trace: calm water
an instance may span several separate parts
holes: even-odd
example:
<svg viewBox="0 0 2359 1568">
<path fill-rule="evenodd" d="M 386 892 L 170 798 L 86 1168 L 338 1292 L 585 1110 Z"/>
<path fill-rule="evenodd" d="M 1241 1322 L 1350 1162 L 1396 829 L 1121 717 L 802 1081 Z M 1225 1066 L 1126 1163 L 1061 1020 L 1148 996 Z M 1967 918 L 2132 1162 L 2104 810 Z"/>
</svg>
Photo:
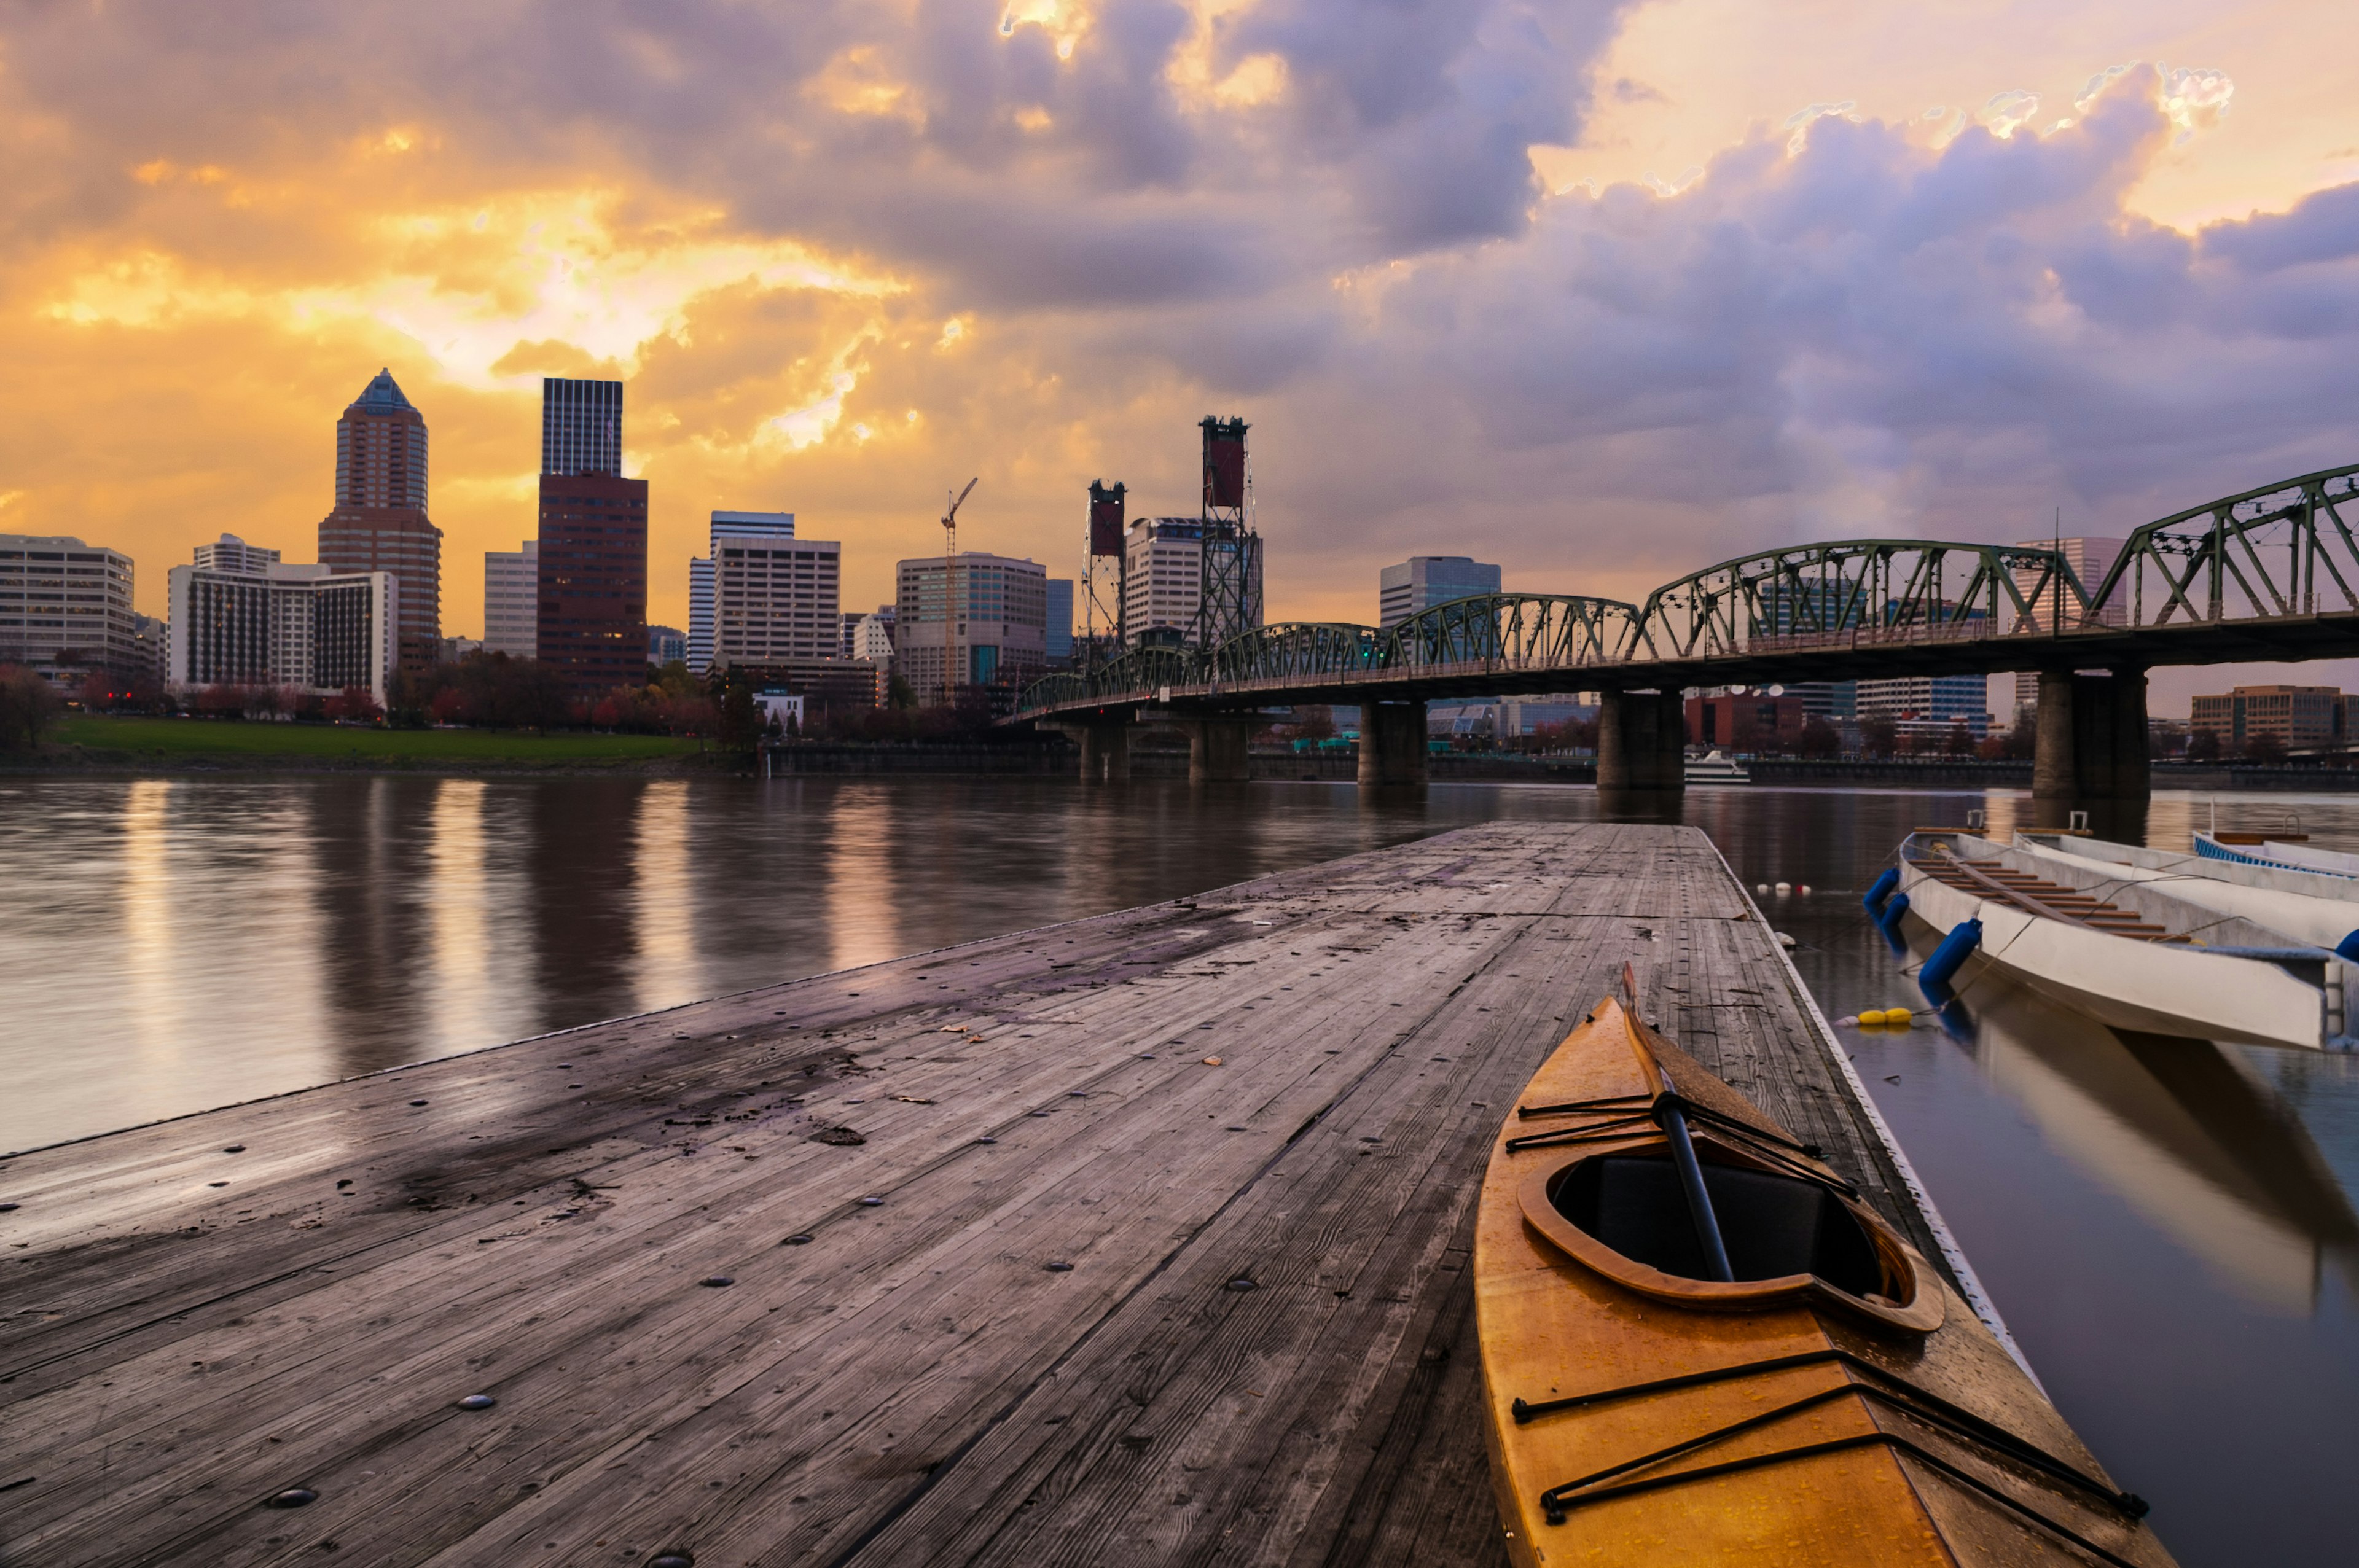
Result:
<svg viewBox="0 0 2359 1568">
<path fill-rule="evenodd" d="M 1057 780 L 507 781 L 323 778 L 289 781 L 0 782 L 0 1149 L 30 1147 L 429 1056 L 1169 896 L 1496 816 L 1590 819 L 1599 803 L 1589 790 L 1436 785 L 1422 805 L 1365 805 L 1352 785 L 1264 784 L 1195 795 L 1177 783 L 1091 792 Z M 2340 1488 L 2359 1437 L 2359 1058 L 2124 1040 L 1987 979 L 1969 990 L 1970 1035 L 1846 1033 L 1844 1044 L 2051 1393 L 2122 1481 L 2158 1502 L 2154 1525 L 2188 1565 L 2344 1563 L 2351 1537 Z M 1685 806 L 1749 881 L 1811 883 L 1813 896 L 1764 900 L 1830 1017 L 1920 999 L 1855 899 L 1908 827 L 1985 807 L 2002 832 L 2022 803 L 2008 796 L 1723 789 L 1692 791 Z M 2223 825 L 2275 826 L 2290 806 L 2321 843 L 2359 849 L 2359 804 L 2224 800 Z M 2208 805 L 2169 795 L 2155 802 L 2149 840 L 2181 847 Z"/>
</svg>

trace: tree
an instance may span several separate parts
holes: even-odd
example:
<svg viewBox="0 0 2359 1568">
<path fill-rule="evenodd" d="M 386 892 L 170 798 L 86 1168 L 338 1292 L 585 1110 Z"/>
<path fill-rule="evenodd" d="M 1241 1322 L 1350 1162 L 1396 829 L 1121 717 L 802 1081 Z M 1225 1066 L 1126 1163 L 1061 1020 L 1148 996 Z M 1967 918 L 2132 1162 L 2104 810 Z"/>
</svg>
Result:
<svg viewBox="0 0 2359 1568">
<path fill-rule="evenodd" d="M 919 706 L 914 689 L 897 672 L 889 678 L 887 704 L 893 709 L 904 712 L 916 709 Z"/>
<path fill-rule="evenodd" d="M 1841 744 L 1841 736 L 1837 729 L 1823 717 L 1814 715 L 1806 719 L 1797 741 L 1797 751 L 1805 758 L 1831 758 L 1838 753 Z"/>
<path fill-rule="evenodd" d="M 1870 756 L 1883 758 L 1893 756 L 1896 748 L 1897 733 L 1897 724 L 1890 719 L 1878 717 L 1863 720 L 1860 725 L 1863 750 Z"/>
<path fill-rule="evenodd" d="M 33 750 L 62 711 L 63 704 L 49 682 L 36 671 L 22 665 L 0 664 L 0 750 Z"/>
<path fill-rule="evenodd" d="M 2243 748 L 2244 760 L 2260 765 L 2279 765 L 2287 761 L 2288 752 L 2284 741 L 2274 734 L 2259 733 L 2248 737 Z"/>
<path fill-rule="evenodd" d="M 2217 731 L 2210 729 L 2203 729 L 2191 731 L 2186 750 L 2186 759 L 2190 762 L 2216 762 L 2221 760 L 2223 749 L 2221 738 Z"/>
<path fill-rule="evenodd" d="M 1976 742 L 1969 728 L 1962 722 L 1953 724 L 1947 737 L 1946 749 L 1950 755 L 1959 757 L 1969 757 L 1974 754 Z"/>
<path fill-rule="evenodd" d="M 326 717 L 332 721 L 375 722 L 383 719 L 384 711 L 368 687 L 348 685 L 337 696 L 328 698 L 325 706 Z"/>
</svg>

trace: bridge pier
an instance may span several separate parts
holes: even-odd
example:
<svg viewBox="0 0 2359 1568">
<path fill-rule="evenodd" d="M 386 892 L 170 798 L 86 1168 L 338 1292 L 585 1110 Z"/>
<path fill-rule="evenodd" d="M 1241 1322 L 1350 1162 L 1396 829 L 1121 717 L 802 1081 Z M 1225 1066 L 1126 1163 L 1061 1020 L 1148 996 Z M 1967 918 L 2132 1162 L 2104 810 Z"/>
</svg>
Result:
<svg viewBox="0 0 2359 1568">
<path fill-rule="evenodd" d="M 1363 704 L 1358 758 L 1358 784 L 1363 787 L 1422 785 L 1428 781 L 1426 706 L 1421 702 L 1371 702 Z"/>
<path fill-rule="evenodd" d="M 2040 820 L 2075 806 L 2144 805 L 2151 793 L 2146 673 L 2141 669 L 2120 669 L 2106 675 L 2081 675 L 2069 670 L 2044 670 L 2039 676 L 2033 785 L 2035 814 Z"/>
<path fill-rule="evenodd" d="M 1249 782 L 1249 748 L 1252 735 L 1260 725 L 1256 719 L 1180 719 L 1170 722 L 1189 739 L 1190 784 Z"/>
<path fill-rule="evenodd" d="M 1600 790 L 1678 793 L 1684 790 L 1684 752 L 1686 733 L 1684 702 L 1680 691 L 1626 691 L 1601 690 L 1597 738 L 1597 785 Z"/>
<path fill-rule="evenodd" d="M 1130 736 L 1136 725 L 1126 714 L 1119 719 L 1109 718 L 1088 721 L 1073 720 L 1043 723 L 1041 727 L 1060 732 L 1079 747 L 1081 760 L 1081 776 L 1084 783 L 1126 782 L 1130 776 Z"/>
</svg>

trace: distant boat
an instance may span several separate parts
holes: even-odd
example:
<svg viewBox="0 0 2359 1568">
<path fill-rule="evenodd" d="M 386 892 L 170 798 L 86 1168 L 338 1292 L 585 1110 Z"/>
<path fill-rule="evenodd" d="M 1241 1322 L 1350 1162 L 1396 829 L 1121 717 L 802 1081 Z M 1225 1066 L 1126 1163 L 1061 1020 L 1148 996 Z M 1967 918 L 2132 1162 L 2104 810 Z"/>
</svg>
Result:
<svg viewBox="0 0 2359 1568">
<path fill-rule="evenodd" d="M 2256 860 L 2234 860 L 2147 848 L 2069 835 L 2029 832 L 2016 835 L 2015 847 L 2032 855 L 2059 856 L 2107 866 L 2113 874 L 2132 881 L 2167 884 L 2163 891 L 2187 902 L 2248 919 L 2294 938 L 2359 960 L 2359 877 L 2276 865 Z"/>
<path fill-rule="evenodd" d="M 1701 758 L 1685 762 L 1684 777 L 1688 784 L 1741 784 L 1749 783 L 1749 773 L 1744 766 L 1715 748 Z"/>
<path fill-rule="evenodd" d="M 2344 984 L 2353 968 L 2332 953 L 2269 926 L 2177 896 L 2177 886 L 2117 874 L 2121 869 L 2052 852 L 2035 852 L 1953 830 L 1913 833 L 1902 845 L 1899 886 L 1909 912 L 1945 935 L 1974 922 L 1977 954 L 2044 994 L 2117 1029 L 2226 1042 L 2315 1049 L 2348 1047 Z"/>
<path fill-rule="evenodd" d="M 2237 864 L 2275 868 L 2346 878 L 2359 878 L 2359 855 L 2311 848 L 2299 838 L 2273 838 L 2262 834 L 2205 832 L 2198 830 L 2194 835 L 2195 853 L 2202 859 Z"/>
</svg>

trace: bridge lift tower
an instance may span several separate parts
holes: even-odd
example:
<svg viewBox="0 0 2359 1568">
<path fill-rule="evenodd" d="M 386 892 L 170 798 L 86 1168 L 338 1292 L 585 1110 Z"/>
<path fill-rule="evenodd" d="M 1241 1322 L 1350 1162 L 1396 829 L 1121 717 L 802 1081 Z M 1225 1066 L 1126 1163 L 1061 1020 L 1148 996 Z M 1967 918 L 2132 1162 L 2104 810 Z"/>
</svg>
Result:
<svg viewBox="0 0 2359 1568">
<path fill-rule="evenodd" d="M 1208 416 L 1202 421 L 1202 471 L 1201 594 L 1192 642 L 1206 650 L 1258 624 L 1261 615 L 1259 583 L 1260 542 L 1252 526 L 1251 482 L 1246 456 L 1246 422 L 1241 418 L 1223 419 Z"/>
<path fill-rule="evenodd" d="M 1115 649 L 1126 649 L 1127 559 L 1125 546 L 1125 485 L 1119 481 L 1109 486 L 1102 481 L 1091 481 L 1087 542 L 1083 570 L 1085 639 L 1082 661 L 1084 668 L 1094 668 L 1098 661 L 1100 622 L 1113 633 Z M 1107 557 L 1114 558 L 1113 607 L 1109 610 L 1100 597 L 1100 561 Z"/>
</svg>

